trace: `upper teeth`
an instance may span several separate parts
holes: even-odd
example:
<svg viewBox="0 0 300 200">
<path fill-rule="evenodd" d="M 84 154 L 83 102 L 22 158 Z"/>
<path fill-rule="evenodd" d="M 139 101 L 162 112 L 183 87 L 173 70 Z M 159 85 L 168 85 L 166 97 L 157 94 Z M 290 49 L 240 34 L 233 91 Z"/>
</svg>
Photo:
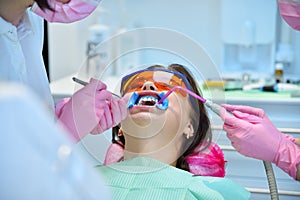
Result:
<svg viewBox="0 0 300 200">
<path fill-rule="evenodd" d="M 154 105 L 155 104 L 158 102 L 158 99 L 154 97 L 150 96 L 144 96 L 140 98 L 137 104 L 140 105 L 144 102 L 147 102 L 152 101 Z"/>
</svg>

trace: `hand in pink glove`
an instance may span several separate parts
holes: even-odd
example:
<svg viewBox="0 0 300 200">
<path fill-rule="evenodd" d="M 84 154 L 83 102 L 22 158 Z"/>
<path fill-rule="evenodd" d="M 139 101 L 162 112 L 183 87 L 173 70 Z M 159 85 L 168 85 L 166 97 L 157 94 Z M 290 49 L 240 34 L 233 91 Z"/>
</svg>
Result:
<svg viewBox="0 0 300 200">
<path fill-rule="evenodd" d="M 94 133 L 100 133 L 109 128 L 117 124 L 126 117 L 126 112 L 127 112 L 125 103 L 123 99 L 114 99 L 109 91 L 106 90 L 106 85 L 103 83 L 95 79 L 91 79 L 88 85 L 83 88 L 79 90 L 74 94 L 72 98 L 68 99 L 63 99 L 57 103 L 56 108 L 56 115 L 59 121 L 65 126 L 72 137 L 77 142 L 82 138 L 92 131 Z"/>
<path fill-rule="evenodd" d="M 300 1 L 298 0 L 278 0 L 278 5 L 280 13 L 282 17 L 287 23 L 290 27 L 296 30 L 300 30 Z"/>
<path fill-rule="evenodd" d="M 73 22 L 78 21 L 90 15 L 96 8 L 100 1 L 101 0 L 48 0 L 48 2 L 50 6 L 53 10 L 43 10 L 39 7 L 37 3 L 34 3 L 31 9 L 35 13 L 49 22 L 56 22 L 69 23 Z"/>
<path fill-rule="evenodd" d="M 286 172 L 295 179 L 297 174 L 297 166 L 300 162 L 300 148 L 294 143 L 292 139 L 279 131 L 276 128 L 266 116 L 263 110 L 246 106 L 222 105 L 226 110 L 231 112 L 233 115 L 227 112 L 221 112 L 221 116 L 224 121 L 223 129 L 227 132 L 227 136 L 231 141 L 233 147 L 235 147 L 238 152 L 246 156 L 272 162 Z"/>
<path fill-rule="evenodd" d="M 117 125 L 124 119 L 125 119 L 127 112 L 126 101 L 125 103 L 124 99 L 119 99 L 111 98 L 111 99 L 103 109 L 103 115 L 101 111 L 97 113 L 100 120 L 98 124 L 91 132 L 93 134 L 97 134 L 101 133 L 106 130 Z"/>
<path fill-rule="evenodd" d="M 235 110 L 238 111 L 259 117 L 265 120 L 269 123 L 272 123 L 267 116 L 264 111 L 265 110 L 259 109 L 261 108 L 256 108 L 248 106 L 231 105 L 227 104 L 223 104 L 222 107 L 224 107 L 227 111 L 231 112 Z M 292 136 L 288 134 L 283 134 L 284 136 L 285 137 L 295 143 L 296 143 L 295 138 Z"/>
</svg>

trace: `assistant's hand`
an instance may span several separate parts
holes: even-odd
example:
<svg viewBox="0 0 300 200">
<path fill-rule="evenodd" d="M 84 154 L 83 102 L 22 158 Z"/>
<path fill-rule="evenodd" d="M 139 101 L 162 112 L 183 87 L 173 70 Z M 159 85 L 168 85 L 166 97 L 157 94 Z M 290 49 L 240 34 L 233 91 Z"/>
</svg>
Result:
<svg viewBox="0 0 300 200">
<path fill-rule="evenodd" d="M 247 106 L 222 105 L 224 108 L 232 113 L 225 112 L 221 112 L 221 116 L 224 121 L 223 129 L 227 132 L 227 136 L 231 141 L 233 147 L 240 153 L 246 156 L 254 158 L 272 162 L 285 171 L 294 178 L 296 178 L 297 164 L 300 163 L 300 148 L 294 143 L 294 139 L 290 136 L 288 137 L 276 128 L 267 117 L 262 109 L 254 108 Z"/>
<path fill-rule="evenodd" d="M 32 11 L 49 22 L 54 22 L 69 23 L 73 22 L 78 21 L 85 18 L 91 14 L 96 8 L 100 1 L 101 0 L 48 0 L 48 2 L 52 10 L 48 9 L 41 9 L 36 2 L 33 5 L 31 9 Z"/>
<path fill-rule="evenodd" d="M 236 148 L 237 151 L 246 156 L 268 161 L 272 162 L 274 158 L 281 141 L 284 135 L 276 129 L 270 121 L 264 114 L 263 110 L 249 107 L 245 106 L 240 106 L 222 105 L 226 110 L 231 112 L 233 115 L 227 113 L 223 114 L 224 122 L 223 129 L 227 132 L 227 136 L 231 141 L 232 145 Z"/>
<path fill-rule="evenodd" d="M 125 102 L 121 99 L 117 100 L 113 98 L 111 92 L 107 91 L 105 84 L 97 80 L 92 78 L 87 86 L 81 89 L 76 92 L 71 98 L 67 99 L 63 99 L 58 102 L 56 108 L 56 114 L 58 121 L 62 123 L 66 128 L 76 142 L 78 141 L 92 131 L 95 133 L 95 128 L 98 134 L 118 123 L 125 118 L 126 114 L 126 107 Z"/>
<path fill-rule="evenodd" d="M 226 109 L 226 110 L 230 112 L 235 111 L 239 111 L 243 113 L 247 113 L 251 115 L 253 115 L 259 117 L 272 124 L 272 123 L 269 119 L 265 113 L 263 109 L 251 107 L 249 106 L 231 105 L 227 104 L 223 104 L 222 107 Z M 295 143 L 296 143 L 296 139 L 292 136 L 288 134 L 283 134 L 283 136 Z"/>
</svg>

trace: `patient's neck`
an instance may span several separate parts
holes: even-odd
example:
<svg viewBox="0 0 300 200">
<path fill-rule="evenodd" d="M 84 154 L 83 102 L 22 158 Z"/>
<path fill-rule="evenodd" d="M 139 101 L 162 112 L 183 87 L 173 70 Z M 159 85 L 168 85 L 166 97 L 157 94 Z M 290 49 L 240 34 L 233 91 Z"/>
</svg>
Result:
<svg viewBox="0 0 300 200">
<path fill-rule="evenodd" d="M 160 137 L 156 137 L 145 139 L 137 138 L 129 136 L 126 136 L 125 142 L 126 141 L 124 154 L 124 158 L 125 160 L 139 156 L 143 156 L 150 157 L 154 159 L 158 160 L 164 163 L 169 164 L 173 166 L 176 166 L 176 162 L 178 158 L 178 151 L 179 153 L 178 145 L 174 144 L 174 142 L 173 141 L 169 141 L 165 143 L 162 142 Z"/>
</svg>

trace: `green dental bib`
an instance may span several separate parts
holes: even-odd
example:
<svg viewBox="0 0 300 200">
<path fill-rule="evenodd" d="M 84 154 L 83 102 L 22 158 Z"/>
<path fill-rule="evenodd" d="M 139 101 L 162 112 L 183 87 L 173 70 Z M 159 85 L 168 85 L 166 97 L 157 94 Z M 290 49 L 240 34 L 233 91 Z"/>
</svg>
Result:
<svg viewBox="0 0 300 200">
<path fill-rule="evenodd" d="M 241 200 L 250 198 L 250 193 L 238 184 L 226 178 L 194 176 L 190 173 L 147 157 L 138 157 L 107 166 L 102 166 L 96 167 L 106 180 L 107 185 L 111 188 L 113 199 L 122 200 L 140 200 L 151 199 L 160 200 L 158 199 L 171 200 L 179 199 L 188 200 L 203 199 L 207 200 L 212 199 L 214 200 L 219 199 L 237 199 Z"/>
</svg>

